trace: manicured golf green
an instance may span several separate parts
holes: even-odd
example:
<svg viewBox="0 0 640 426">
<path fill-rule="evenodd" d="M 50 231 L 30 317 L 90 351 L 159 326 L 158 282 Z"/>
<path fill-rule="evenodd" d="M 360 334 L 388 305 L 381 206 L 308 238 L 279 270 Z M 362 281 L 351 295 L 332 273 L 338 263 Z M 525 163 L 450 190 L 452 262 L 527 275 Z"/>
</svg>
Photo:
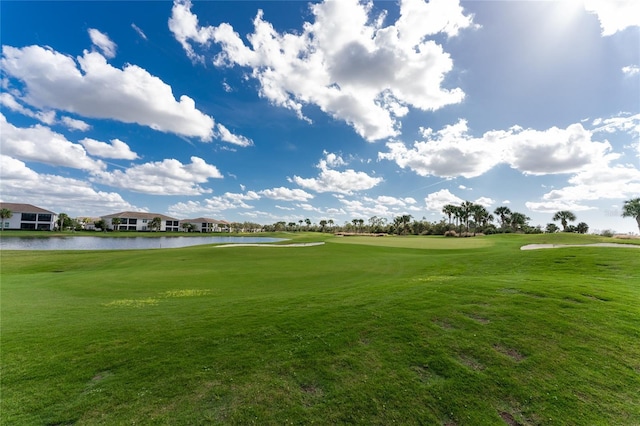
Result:
<svg viewBox="0 0 640 426">
<path fill-rule="evenodd" d="M 41 252 L 7 251 L 1 253 L 1 391 L 0 424 L 343 424 L 552 424 L 637 425 L 640 413 L 640 249 L 583 247 L 521 251 L 520 246 L 538 243 L 573 244 L 615 241 L 599 237 L 573 234 L 535 235 L 499 235 L 473 238 L 415 237 L 336 237 L 302 233 L 285 235 L 293 242 L 326 241 L 324 245 L 305 247 L 200 247 L 136 251 Z"/>
</svg>

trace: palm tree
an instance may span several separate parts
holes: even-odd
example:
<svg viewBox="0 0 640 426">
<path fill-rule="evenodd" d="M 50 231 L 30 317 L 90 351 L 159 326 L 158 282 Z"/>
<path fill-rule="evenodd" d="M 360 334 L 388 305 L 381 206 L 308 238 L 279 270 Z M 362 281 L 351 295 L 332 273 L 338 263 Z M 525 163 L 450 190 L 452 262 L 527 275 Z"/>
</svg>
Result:
<svg viewBox="0 0 640 426">
<path fill-rule="evenodd" d="M 116 217 L 114 217 L 111 222 L 114 230 L 117 231 L 119 228 L 120 222 L 121 224 L 121 219 Z"/>
<path fill-rule="evenodd" d="M 0 231 L 4 230 L 4 220 L 7 219 L 11 218 L 14 214 L 10 210 L 6 208 L 2 208 L 1 210 L 0 208 L 0 221 L 1 219 L 0 227 Z"/>
<path fill-rule="evenodd" d="M 485 227 L 494 221 L 494 216 L 487 211 L 487 215 L 483 218 L 482 225 L 484 227 Z"/>
<path fill-rule="evenodd" d="M 470 231 L 469 230 L 469 218 L 472 214 L 474 204 L 472 202 L 468 201 L 464 201 L 461 205 L 460 207 L 461 211 L 461 219 L 464 221 L 465 225 L 466 232 Z"/>
<path fill-rule="evenodd" d="M 309 230 L 309 228 L 311 225 L 311 220 L 308 218 L 305 219 L 305 223 L 307 226 L 307 230 Z"/>
<path fill-rule="evenodd" d="M 622 217 L 631 217 L 635 218 L 640 230 L 640 196 L 639 198 L 635 198 L 624 202 L 623 209 Z"/>
<path fill-rule="evenodd" d="M 69 216 L 65 213 L 61 213 L 58 215 L 59 229 L 61 231 L 63 231 L 68 222 L 70 222 L 70 220 Z"/>
<path fill-rule="evenodd" d="M 403 234 L 404 233 L 406 232 L 406 229 L 411 221 L 412 217 L 412 215 L 403 215 L 400 217 L 400 221 Z"/>
<path fill-rule="evenodd" d="M 412 217 L 411 215 L 402 215 L 394 218 L 394 227 L 398 235 L 404 234 L 406 230 L 407 226 L 410 222 Z"/>
<path fill-rule="evenodd" d="M 559 228 L 558 227 L 555 223 L 549 223 L 546 225 L 545 232 L 548 233 L 554 233 L 558 232 Z"/>
<path fill-rule="evenodd" d="M 161 228 L 162 223 L 162 219 L 159 217 L 154 217 L 149 223 L 149 227 L 151 231 L 159 231 Z"/>
<path fill-rule="evenodd" d="M 578 233 L 582 234 L 586 234 L 588 232 L 589 226 L 585 222 L 581 222 L 576 225 L 575 229 Z"/>
<path fill-rule="evenodd" d="M 501 228 L 504 229 L 506 224 L 507 224 L 507 218 L 511 215 L 511 211 L 508 207 L 504 206 L 500 206 L 494 210 L 495 214 L 500 217 L 501 224 Z"/>
<path fill-rule="evenodd" d="M 567 232 L 567 225 L 570 220 L 572 222 L 576 220 L 576 218 L 575 214 L 570 211 L 566 210 L 568 211 L 559 211 L 555 213 L 552 219 L 552 220 L 556 221 L 560 221 L 563 227 L 563 232 Z"/>
<path fill-rule="evenodd" d="M 106 231 L 107 229 L 107 225 L 106 223 L 102 218 L 94 223 L 94 225 L 96 229 L 100 229 L 102 231 Z"/>
<path fill-rule="evenodd" d="M 327 220 L 323 220 L 325 219 L 321 220 L 320 220 L 319 224 L 321 227 L 321 232 L 324 233 L 326 225 L 327 225 Z"/>
<path fill-rule="evenodd" d="M 458 206 L 452 205 L 452 214 L 455 220 L 456 224 L 456 228 L 458 227 L 461 222 L 462 216 L 462 210 L 460 206 Z"/>
<path fill-rule="evenodd" d="M 477 226 L 474 229 L 474 236 L 475 236 L 478 224 L 484 226 L 484 225 L 488 219 L 489 214 L 485 207 L 477 204 L 473 204 L 471 208 L 471 214 Z"/>
<path fill-rule="evenodd" d="M 526 225 L 528 220 L 530 220 L 531 219 L 527 216 L 521 213 L 517 212 L 512 212 L 510 218 L 510 224 L 512 227 L 514 231 L 516 231 L 520 229 Z"/>
<path fill-rule="evenodd" d="M 456 206 L 452 204 L 447 204 L 443 206 L 442 211 L 448 218 L 449 224 L 450 227 L 451 225 L 451 220 L 456 208 Z"/>
</svg>

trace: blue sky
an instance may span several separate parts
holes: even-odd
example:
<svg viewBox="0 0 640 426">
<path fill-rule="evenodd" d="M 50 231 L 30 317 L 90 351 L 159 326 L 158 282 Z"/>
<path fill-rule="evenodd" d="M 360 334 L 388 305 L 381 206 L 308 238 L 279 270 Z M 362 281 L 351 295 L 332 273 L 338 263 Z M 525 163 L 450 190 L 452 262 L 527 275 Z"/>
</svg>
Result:
<svg viewBox="0 0 640 426">
<path fill-rule="evenodd" d="M 262 223 L 332 220 L 337 222 L 411 214 L 415 219 L 440 220 L 442 205 L 467 200 L 482 204 L 492 211 L 501 204 L 530 216 L 533 225 L 550 223 L 554 211 L 569 209 L 594 230 L 638 231 L 633 220 L 619 217 L 623 201 L 640 195 L 640 2 L 593 0 L 561 2 L 417 0 L 364 3 L 345 0 L 319 3 L 274 1 L 178 2 L 1 2 L 1 200 L 7 202 L 25 202 L 74 216 L 98 216 L 125 210 L 151 211 L 181 218 L 205 217 Z"/>
</svg>

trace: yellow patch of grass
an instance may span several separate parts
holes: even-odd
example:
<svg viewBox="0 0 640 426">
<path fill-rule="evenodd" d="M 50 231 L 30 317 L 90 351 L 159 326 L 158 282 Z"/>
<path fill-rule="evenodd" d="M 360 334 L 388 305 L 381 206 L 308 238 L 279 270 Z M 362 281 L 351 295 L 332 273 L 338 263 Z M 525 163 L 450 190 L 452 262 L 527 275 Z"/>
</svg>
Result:
<svg viewBox="0 0 640 426">
<path fill-rule="evenodd" d="M 146 298 L 144 299 L 125 299 L 117 300 L 104 304 L 104 306 L 109 307 L 132 307 L 139 308 L 147 306 L 156 305 L 159 303 L 159 300 L 154 298 Z"/>
<path fill-rule="evenodd" d="M 211 294 L 211 290 L 205 289 L 183 289 L 179 290 L 172 290 L 161 293 L 161 296 L 165 298 L 193 297 L 204 296 Z"/>
</svg>

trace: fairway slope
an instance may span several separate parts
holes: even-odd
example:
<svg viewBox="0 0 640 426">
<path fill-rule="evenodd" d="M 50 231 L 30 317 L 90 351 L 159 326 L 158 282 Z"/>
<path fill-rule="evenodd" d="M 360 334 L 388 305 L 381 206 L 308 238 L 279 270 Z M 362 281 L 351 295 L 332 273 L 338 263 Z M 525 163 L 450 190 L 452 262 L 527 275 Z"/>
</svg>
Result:
<svg viewBox="0 0 640 426">
<path fill-rule="evenodd" d="M 21 425 L 88 424 L 350 424 L 455 425 L 520 424 L 633 425 L 640 417 L 640 281 L 637 251 L 587 247 L 562 250 L 519 250 L 522 245 L 538 243 L 569 244 L 608 242 L 592 236 L 502 235 L 476 238 L 491 245 L 465 249 L 423 250 L 419 245 L 468 244 L 475 239 L 378 238 L 374 241 L 410 241 L 409 248 L 342 243 L 351 238 L 326 237 L 327 244 L 306 249 L 274 250 L 248 247 L 214 251 L 208 246 L 161 250 L 56 252 L 3 251 L 0 259 L 2 331 L 0 423 Z M 293 244 L 321 240 L 317 233 L 290 237 Z"/>
</svg>

